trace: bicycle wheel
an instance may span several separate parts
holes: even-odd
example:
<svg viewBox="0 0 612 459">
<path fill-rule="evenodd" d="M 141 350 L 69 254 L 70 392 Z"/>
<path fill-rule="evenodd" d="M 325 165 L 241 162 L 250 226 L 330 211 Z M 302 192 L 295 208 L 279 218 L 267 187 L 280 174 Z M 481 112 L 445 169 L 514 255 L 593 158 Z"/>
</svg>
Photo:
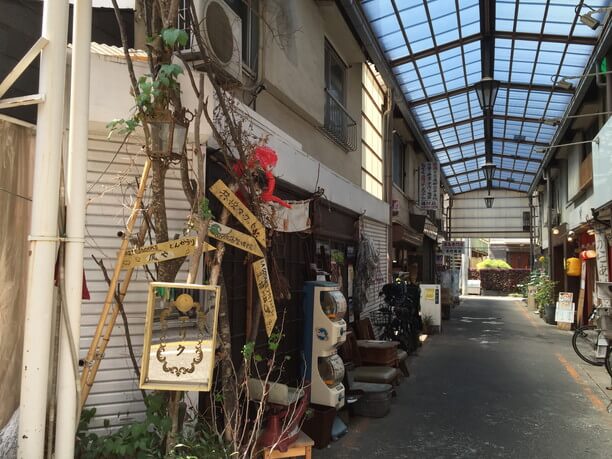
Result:
<svg viewBox="0 0 612 459">
<path fill-rule="evenodd" d="M 608 345 L 607 352 L 605 361 L 605 365 L 606 369 L 611 377 L 612 377 L 612 345 Z"/>
<path fill-rule="evenodd" d="M 589 325 L 576 329 L 572 338 L 572 344 L 573 348 L 579 357 L 586 362 L 592 365 L 601 366 L 604 364 L 603 359 L 598 359 L 596 356 L 598 337 L 601 332 L 595 326 Z"/>
</svg>

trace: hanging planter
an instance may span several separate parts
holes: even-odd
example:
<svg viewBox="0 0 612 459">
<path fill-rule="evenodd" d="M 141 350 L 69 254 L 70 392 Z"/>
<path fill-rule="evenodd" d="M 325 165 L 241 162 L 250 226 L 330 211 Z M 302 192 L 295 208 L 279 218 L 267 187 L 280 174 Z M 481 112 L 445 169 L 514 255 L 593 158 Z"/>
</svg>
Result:
<svg viewBox="0 0 612 459">
<path fill-rule="evenodd" d="M 155 113 L 144 121 L 150 126 L 151 141 L 148 151 L 148 156 L 153 160 L 163 160 L 171 162 L 181 161 L 180 160 L 184 154 L 189 122 L 185 114 L 173 113 L 168 110 L 159 113 Z"/>
</svg>

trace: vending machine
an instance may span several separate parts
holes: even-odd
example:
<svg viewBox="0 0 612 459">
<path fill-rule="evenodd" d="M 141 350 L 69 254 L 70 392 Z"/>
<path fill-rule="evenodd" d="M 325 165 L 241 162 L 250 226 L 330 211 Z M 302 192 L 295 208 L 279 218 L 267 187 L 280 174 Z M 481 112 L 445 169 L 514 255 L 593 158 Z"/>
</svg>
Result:
<svg viewBox="0 0 612 459">
<path fill-rule="evenodd" d="M 344 376 L 344 363 L 337 353 L 338 349 L 346 339 L 346 323 L 344 319 L 347 309 L 347 302 L 338 285 L 332 282 L 318 281 L 305 282 L 304 311 L 304 377 L 311 382 L 311 402 L 321 405 L 340 408 L 344 405 L 344 387 L 342 383 Z"/>
<path fill-rule="evenodd" d="M 421 284 L 420 287 L 421 295 L 420 299 L 421 313 L 421 317 L 430 316 L 432 322 L 432 326 L 438 331 L 441 331 L 442 325 L 441 302 L 441 289 L 439 284 Z"/>
</svg>

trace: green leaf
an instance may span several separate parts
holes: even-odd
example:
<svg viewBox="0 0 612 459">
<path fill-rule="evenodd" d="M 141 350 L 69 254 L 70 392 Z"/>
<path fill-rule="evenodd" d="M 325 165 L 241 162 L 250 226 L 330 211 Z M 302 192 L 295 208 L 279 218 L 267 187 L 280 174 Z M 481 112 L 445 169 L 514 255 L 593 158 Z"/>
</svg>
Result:
<svg viewBox="0 0 612 459">
<path fill-rule="evenodd" d="M 170 28 L 168 29 L 163 29 L 161 32 L 161 36 L 163 41 L 168 47 L 173 48 L 178 40 L 179 40 L 180 30 L 175 28 Z"/>
<path fill-rule="evenodd" d="M 177 43 L 182 46 L 186 45 L 188 41 L 188 35 L 186 31 L 181 29 L 171 28 L 161 30 L 161 36 L 164 44 L 170 48 L 174 48 Z"/>
<path fill-rule="evenodd" d="M 242 349 L 242 354 L 245 359 L 248 360 L 252 357 L 254 350 L 255 343 L 251 341 L 245 344 Z"/>
<path fill-rule="evenodd" d="M 257 354 L 255 354 L 254 357 L 255 362 L 260 362 L 264 359 L 263 358 L 261 355 Z"/>
<path fill-rule="evenodd" d="M 200 202 L 200 217 L 205 220 L 214 218 L 211 210 L 209 206 L 209 202 L 207 198 L 205 197 L 204 196 Z"/>
</svg>

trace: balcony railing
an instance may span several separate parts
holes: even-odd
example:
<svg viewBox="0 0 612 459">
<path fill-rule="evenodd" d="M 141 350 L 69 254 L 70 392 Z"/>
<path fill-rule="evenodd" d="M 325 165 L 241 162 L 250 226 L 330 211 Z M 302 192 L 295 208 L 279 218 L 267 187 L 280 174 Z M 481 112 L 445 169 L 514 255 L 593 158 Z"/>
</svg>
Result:
<svg viewBox="0 0 612 459">
<path fill-rule="evenodd" d="M 357 147 L 357 123 L 348 113 L 341 103 L 325 88 L 326 101 L 325 102 L 325 114 L 323 130 L 326 134 L 346 151 L 354 151 Z"/>
</svg>

